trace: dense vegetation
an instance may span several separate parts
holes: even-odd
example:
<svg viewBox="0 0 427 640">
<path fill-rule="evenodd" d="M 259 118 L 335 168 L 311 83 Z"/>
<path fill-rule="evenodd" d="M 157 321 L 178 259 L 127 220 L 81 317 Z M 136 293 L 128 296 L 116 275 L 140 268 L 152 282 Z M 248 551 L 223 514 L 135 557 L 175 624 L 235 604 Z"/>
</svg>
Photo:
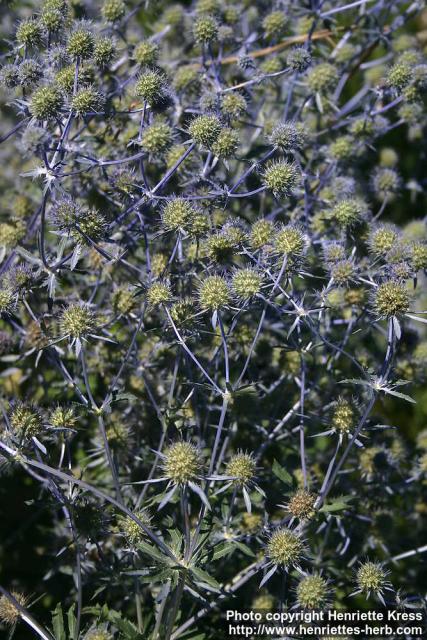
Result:
<svg viewBox="0 0 427 640">
<path fill-rule="evenodd" d="M 340 608 L 344 609 L 396 607 L 402 610 L 425 607 L 427 447 L 425 374 L 427 361 L 425 272 L 427 265 L 425 110 L 427 14 L 423 1 L 381 0 L 275 0 L 199 0 L 195 2 L 116 0 L 2 0 L 0 222 L 0 465 L 0 633 L 51 640 L 187 640 L 223 638 L 224 609 Z"/>
</svg>

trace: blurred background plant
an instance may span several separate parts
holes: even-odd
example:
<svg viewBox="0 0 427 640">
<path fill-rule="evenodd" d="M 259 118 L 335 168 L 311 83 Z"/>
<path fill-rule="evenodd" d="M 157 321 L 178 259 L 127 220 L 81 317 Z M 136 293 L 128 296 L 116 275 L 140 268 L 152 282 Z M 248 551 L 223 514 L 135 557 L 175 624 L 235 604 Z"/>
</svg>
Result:
<svg viewBox="0 0 427 640">
<path fill-rule="evenodd" d="M 225 608 L 269 610 L 285 607 L 424 608 L 426 571 L 427 399 L 425 380 L 427 359 L 425 271 L 427 267 L 425 116 L 427 13 L 423 0 L 363 0 L 249 1 L 203 0 L 183 2 L 119 0 L 19 0 L 1 2 L 0 336 L 1 377 L 0 628 L 18 640 L 34 636 L 57 640 L 218 639 Z"/>
</svg>

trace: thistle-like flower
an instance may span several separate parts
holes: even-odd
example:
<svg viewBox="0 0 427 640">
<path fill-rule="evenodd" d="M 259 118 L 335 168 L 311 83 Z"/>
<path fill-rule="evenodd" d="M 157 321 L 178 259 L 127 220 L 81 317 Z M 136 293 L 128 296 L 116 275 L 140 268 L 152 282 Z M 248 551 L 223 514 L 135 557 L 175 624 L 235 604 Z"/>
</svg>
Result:
<svg viewBox="0 0 427 640">
<path fill-rule="evenodd" d="M 381 563 L 368 561 L 361 562 L 356 572 L 356 576 L 357 590 L 352 593 L 351 595 L 362 593 L 366 596 L 366 599 L 370 598 L 373 593 L 382 603 L 385 607 L 384 592 L 387 591 L 393 592 L 393 588 L 390 582 L 387 578 L 390 572 L 386 570 Z"/>
</svg>

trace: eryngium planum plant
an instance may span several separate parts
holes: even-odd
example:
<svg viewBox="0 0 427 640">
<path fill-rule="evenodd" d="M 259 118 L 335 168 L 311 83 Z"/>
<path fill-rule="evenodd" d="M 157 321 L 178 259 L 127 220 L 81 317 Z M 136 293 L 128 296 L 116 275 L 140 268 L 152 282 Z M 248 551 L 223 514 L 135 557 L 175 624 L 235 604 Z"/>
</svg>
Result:
<svg viewBox="0 0 427 640">
<path fill-rule="evenodd" d="M 2 3 L 1 91 L 0 336 L 1 573 L 0 626 L 20 639 L 34 635 L 51 640 L 169 640 L 225 637 L 224 610 L 300 608 L 422 608 L 424 599 L 427 453 L 425 375 L 427 361 L 425 273 L 427 262 L 425 210 L 425 117 L 427 13 L 422 0 L 325 0 L 159 1 L 115 0 L 20 0 Z"/>
</svg>

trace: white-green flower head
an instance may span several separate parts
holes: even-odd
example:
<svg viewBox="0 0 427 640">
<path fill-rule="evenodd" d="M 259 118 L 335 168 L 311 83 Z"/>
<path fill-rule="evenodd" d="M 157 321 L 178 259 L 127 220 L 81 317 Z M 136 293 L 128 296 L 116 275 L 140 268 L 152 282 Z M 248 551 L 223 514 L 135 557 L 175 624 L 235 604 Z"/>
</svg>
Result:
<svg viewBox="0 0 427 640">
<path fill-rule="evenodd" d="M 304 557 L 305 547 L 303 540 L 295 531 L 285 527 L 282 527 L 273 532 L 267 544 L 267 555 L 273 565 L 280 566 L 286 569 L 297 566 L 299 566 Z"/>
<path fill-rule="evenodd" d="M 179 441 L 169 446 L 164 453 L 164 460 L 163 465 L 165 476 L 174 483 L 182 485 L 197 479 L 202 467 L 202 461 L 199 449 L 191 442 Z"/>
</svg>

